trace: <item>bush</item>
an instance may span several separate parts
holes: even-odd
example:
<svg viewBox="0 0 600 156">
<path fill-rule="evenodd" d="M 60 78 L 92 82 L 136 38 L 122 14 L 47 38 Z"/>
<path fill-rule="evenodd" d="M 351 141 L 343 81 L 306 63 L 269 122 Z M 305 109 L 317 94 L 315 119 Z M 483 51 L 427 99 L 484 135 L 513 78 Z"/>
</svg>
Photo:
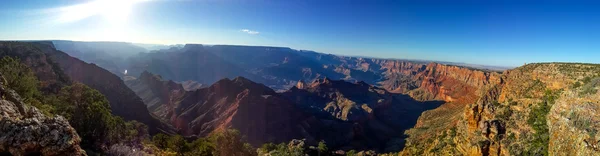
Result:
<svg viewBox="0 0 600 156">
<path fill-rule="evenodd" d="M 54 114 L 61 115 L 68 119 L 70 124 L 77 132 L 82 139 L 81 147 L 99 150 L 104 146 L 108 146 L 119 143 L 140 144 L 143 139 L 148 137 L 147 126 L 141 123 L 135 121 L 125 122 L 122 118 L 112 115 L 108 101 L 100 92 L 80 83 L 76 83 L 72 85 L 62 88 L 57 96 L 49 96 L 46 101 L 51 102 L 54 108 Z"/>
<path fill-rule="evenodd" d="M 188 145 L 189 147 L 189 153 L 185 155 L 196 156 L 211 156 L 215 149 L 214 145 L 208 140 L 204 138 L 201 138 L 194 141 Z"/>
<path fill-rule="evenodd" d="M 54 114 L 64 116 L 82 139 L 81 146 L 86 149 L 99 151 L 103 147 L 108 147 L 111 145 L 121 143 L 127 143 L 131 145 L 141 144 L 142 140 L 148 137 L 147 125 L 134 121 L 125 122 L 122 118 L 111 115 L 110 105 L 103 94 L 81 83 L 76 83 L 70 86 L 63 87 L 58 92 L 40 92 L 40 83 L 34 73 L 24 64 L 17 59 L 9 57 L 3 57 L 0 61 L 0 71 L 5 79 L 1 80 L 8 87 L 14 90 L 23 98 L 24 102 L 37 108 L 46 115 L 49 116 Z M 66 79 L 60 70 L 55 69 L 59 77 L 59 81 Z"/>
<path fill-rule="evenodd" d="M 212 155 L 250 156 L 257 155 L 256 151 L 248 143 L 244 142 L 243 138 L 238 130 L 229 129 L 222 132 L 216 133 L 206 138 L 199 138 L 190 143 L 186 141 L 186 139 L 180 135 L 169 136 L 164 134 L 158 134 L 152 137 L 152 142 L 159 148 L 177 153 L 175 155 L 186 156 L 212 156 Z M 273 144 L 267 144 L 263 145 L 263 149 L 274 150 L 279 149 L 281 146 Z"/>
<path fill-rule="evenodd" d="M 581 87 L 582 84 L 578 81 L 579 82 L 575 82 L 572 87 L 573 88 L 577 88 Z"/>
<path fill-rule="evenodd" d="M 17 59 L 12 58 L 7 56 L 0 59 L 0 71 L 5 79 L 1 81 L 9 88 L 13 89 L 15 91 L 23 98 L 24 102 L 28 103 L 32 102 L 35 98 L 40 96 L 40 93 L 38 89 L 39 83 L 38 79 L 34 74 L 27 66 L 23 64 Z"/>
<path fill-rule="evenodd" d="M 90 148 L 99 149 L 103 143 L 110 140 L 108 137 L 110 133 L 110 125 L 115 124 L 113 120 L 108 102 L 104 96 L 99 92 L 79 83 L 71 85 L 62 89 L 59 94 L 59 100 L 63 102 L 58 105 L 55 113 L 64 116 L 68 119 L 71 126 L 75 128 L 82 139 L 82 146 Z"/>
<path fill-rule="evenodd" d="M 243 138 L 239 131 L 231 129 L 229 129 L 222 132 L 217 133 L 209 137 L 210 141 L 214 144 L 215 148 L 214 155 L 219 156 L 245 156 L 256 155 L 256 152 L 249 143 L 246 143 Z"/>
<path fill-rule="evenodd" d="M 158 148 L 165 149 L 169 146 L 169 136 L 168 136 L 164 134 L 160 133 L 155 135 L 152 137 L 153 144 L 154 143 Z"/>
<path fill-rule="evenodd" d="M 303 146 L 288 146 L 287 144 L 283 143 L 278 144 L 270 143 L 266 143 L 268 144 L 263 144 L 263 146 L 262 147 L 258 149 L 259 153 L 259 154 L 264 155 L 268 153 L 273 156 L 303 156 L 308 154 L 308 152 L 304 150 Z"/>
<path fill-rule="evenodd" d="M 358 153 L 354 150 L 349 150 L 351 151 L 346 152 L 346 156 L 356 156 L 357 154 Z"/>
<path fill-rule="evenodd" d="M 582 88 L 581 94 L 583 95 L 588 94 L 593 94 L 597 92 L 597 88 L 596 87 L 600 86 L 600 78 L 595 78 L 587 81 Z"/>
<path fill-rule="evenodd" d="M 319 154 L 320 155 L 327 154 L 328 150 L 327 145 L 326 147 L 325 141 L 321 140 L 318 144 L 318 148 L 317 146 Z"/>
<path fill-rule="evenodd" d="M 188 145 L 184 137 L 180 135 L 175 135 L 168 140 L 168 148 L 179 154 L 176 155 L 182 156 L 189 151 Z"/>
<path fill-rule="evenodd" d="M 546 117 L 550 109 L 552 104 L 554 104 L 559 92 L 554 92 L 550 90 L 546 90 L 543 102 L 536 107 L 530 111 L 529 116 L 527 123 L 533 128 L 535 132 L 532 136 L 533 138 L 530 143 L 528 147 L 525 151 L 524 155 L 548 155 L 549 135 L 549 129 L 546 123 Z"/>
</svg>

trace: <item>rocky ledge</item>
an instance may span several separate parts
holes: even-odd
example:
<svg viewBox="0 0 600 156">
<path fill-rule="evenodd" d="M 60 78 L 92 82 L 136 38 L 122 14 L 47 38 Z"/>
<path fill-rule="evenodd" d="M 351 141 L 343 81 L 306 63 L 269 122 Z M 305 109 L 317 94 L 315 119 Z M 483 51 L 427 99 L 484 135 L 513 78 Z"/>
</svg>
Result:
<svg viewBox="0 0 600 156">
<path fill-rule="evenodd" d="M 56 155 L 86 155 L 84 151 L 80 148 L 79 144 L 81 140 L 74 128 L 70 126 L 67 120 L 61 116 L 47 117 L 34 107 L 27 106 L 23 102 L 18 94 L 12 90 L 4 87 L 3 83 L 5 79 L 0 75 L 0 106 L 0 154 L 23 155 L 43 155 L 47 156 Z"/>
</svg>

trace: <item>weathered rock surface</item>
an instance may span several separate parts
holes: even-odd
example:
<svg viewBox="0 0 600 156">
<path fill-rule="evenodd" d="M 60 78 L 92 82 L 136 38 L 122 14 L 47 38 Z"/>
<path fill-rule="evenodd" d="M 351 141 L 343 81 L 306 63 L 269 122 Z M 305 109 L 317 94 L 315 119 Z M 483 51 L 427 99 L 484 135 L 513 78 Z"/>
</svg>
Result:
<svg viewBox="0 0 600 156">
<path fill-rule="evenodd" d="M 593 155 L 600 155 L 600 135 L 597 134 L 600 129 L 600 92 L 591 93 L 582 95 L 576 91 L 566 91 L 563 95 L 552 108 L 548 116 L 548 123 L 550 135 L 549 152 L 550 155 L 578 155 L 582 156 Z"/>
<path fill-rule="evenodd" d="M 598 140 L 595 133 L 600 130 L 595 124 L 600 119 L 594 111 L 600 97 L 592 85 L 594 78 L 600 76 L 600 65 L 559 63 L 546 63 L 542 64 L 531 64 L 504 72 L 499 79 L 499 83 L 494 84 L 481 94 L 478 101 L 468 105 L 461 112 L 454 126 L 449 126 L 444 130 L 433 135 L 426 141 L 417 141 L 412 135 L 409 139 L 409 143 L 403 152 L 404 155 L 424 154 L 469 155 L 524 155 L 531 154 L 538 155 L 546 152 L 551 155 L 597 155 L 596 145 Z M 419 120 L 427 124 L 434 123 L 436 118 L 430 118 L 424 113 Z M 545 111 L 542 107 L 550 107 L 550 112 Z M 418 131 L 419 125 L 413 131 Z"/>
<path fill-rule="evenodd" d="M 74 128 L 72 128 L 66 119 L 60 116 L 51 117 L 47 117 L 40 112 L 34 107 L 28 106 L 22 102 L 20 96 L 13 91 L 7 88 L 0 82 L 0 108 L 0 153 L 7 152 L 13 155 L 49 155 L 85 155 L 85 152 L 80 148 L 79 144 L 81 141 Z M 3 78 L 0 73 L 0 79 L 5 79 Z"/>
</svg>

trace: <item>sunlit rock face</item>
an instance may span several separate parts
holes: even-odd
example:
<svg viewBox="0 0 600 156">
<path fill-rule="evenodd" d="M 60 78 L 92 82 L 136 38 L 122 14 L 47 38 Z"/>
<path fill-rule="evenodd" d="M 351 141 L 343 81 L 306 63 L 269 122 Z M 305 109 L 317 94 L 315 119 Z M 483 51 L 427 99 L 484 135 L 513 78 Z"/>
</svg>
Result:
<svg viewBox="0 0 600 156">
<path fill-rule="evenodd" d="M 600 151 L 600 135 L 598 135 L 598 131 L 600 131 L 600 111 L 600 92 L 591 93 L 582 95 L 583 94 L 573 91 L 569 91 L 562 96 L 553 107 L 547 117 L 550 134 L 549 153 L 551 155 L 597 155 Z"/>
<path fill-rule="evenodd" d="M 596 124 L 599 117 L 593 110 L 598 110 L 599 96 L 598 90 L 600 82 L 600 65 L 567 63 L 542 63 L 540 64 L 529 64 L 503 73 L 499 79 L 499 83 L 491 85 L 486 91 L 481 94 L 477 101 L 467 105 L 458 111 L 451 111 L 443 106 L 434 110 L 423 113 L 419 120 L 423 125 L 418 124 L 416 128 L 409 130 L 409 137 L 407 145 L 402 154 L 407 155 L 423 154 L 440 155 L 540 155 L 597 155 L 597 147 L 598 137 L 596 133 L 600 129 Z M 436 118 L 432 113 L 446 118 L 455 117 L 455 123 L 449 125 L 438 122 L 440 118 Z M 431 128 L 436 126 L 441 128 Z"/>
</svg>

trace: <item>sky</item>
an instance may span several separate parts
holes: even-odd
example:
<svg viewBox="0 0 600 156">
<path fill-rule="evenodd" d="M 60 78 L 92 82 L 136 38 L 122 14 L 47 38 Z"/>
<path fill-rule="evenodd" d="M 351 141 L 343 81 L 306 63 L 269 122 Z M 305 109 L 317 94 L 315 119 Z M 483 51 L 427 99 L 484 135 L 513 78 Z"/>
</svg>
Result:
<svg viewBox="0 0 600 156">
<path fill-rule="evenodd" d="M 361 1 L 347 0 L 274 0 L 124 0 L 1 0 L 0 5 L 0 40 L 46 40 L 53 39 L 87 41 L 118 41 L 161 44 L 183 44 L 188 43 L 278 46 L 342 55 L 406 59 L 432 60 L 512 67 L 534 62 L 575 62 L 600 63 L 600 2 L 588 1 L 506 1 L 462 1 L 432 0 L 398 1 L 368 0 Z"/>
</svg>

